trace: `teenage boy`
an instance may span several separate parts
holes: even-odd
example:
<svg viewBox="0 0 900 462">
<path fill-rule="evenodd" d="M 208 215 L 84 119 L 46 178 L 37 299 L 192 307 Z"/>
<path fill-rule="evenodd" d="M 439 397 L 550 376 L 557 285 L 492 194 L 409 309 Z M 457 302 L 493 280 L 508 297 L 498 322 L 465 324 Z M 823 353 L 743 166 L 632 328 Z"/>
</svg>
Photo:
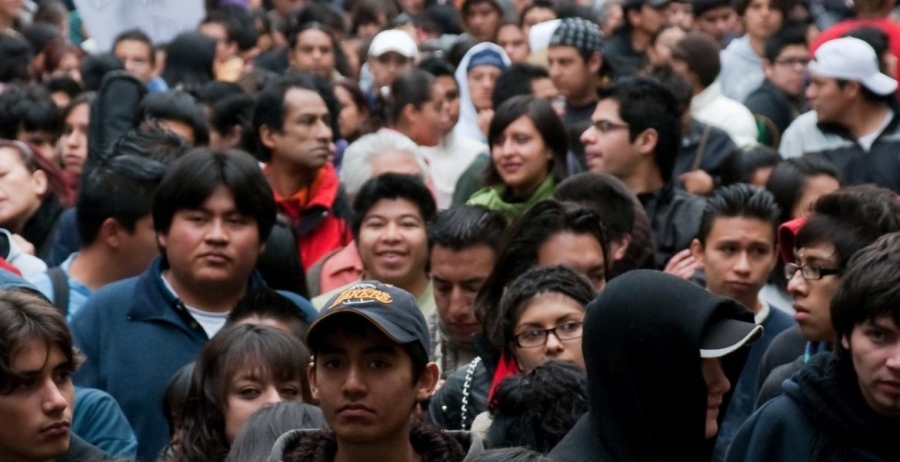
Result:
<svg viewBox="0 0 900 462">
<path fill-rule="evenodd" d="M 133 29 L 121 33 L 115 38 L 111 53 L 121 61 L 127 71 L 146 84 L 149 92 L 161 92 L 168 89 L 168 85 L 161 77 L 155 76 L 156 62 L 155 48 L 151 39 L 146 33 L 139 29 Z"/>
<path fill-rule="evenodd" d="M 900 115 L 895 96 L 897 81 L 879 71 L 877 54 L 869 44 L 857 38 L 845 37 L 827 42 L 818 49 L 809 67 L 811 82 L 805 93 L 813 110 L 798 117 L 785 131 L 779 150 L 783 157 L 796 157 L 813 152 L 819 153 L 835 164 L 842 173 L 847 185 L 871 183 L 900 192 L 900 159 L 895 155 L 900 147 Z"/>
<path fill-rule="evenodd" d="M 273 191 L 278 210 L 292 224 L 302 267 L 307 269 L 324 255 L 349 243 L 351 236 L 346 220 L 349 214 L 347 202 L 333 165 L 329 161 L 334 152 L 333 131 L 338 104 L 330 86 L 321 79 L 307 75 L 299 75 L 278 80 L 259 93 L 253 123 L 260 147 L 260 160 L 267 162 L 265 173 Z"/>
<path fill-rule="evenodd" d="M 831 324 L 836 336 L 835 353 L 819 355 L 811 360 L 807 366 L 784 383 L 785 393 L 759 409 L 739 431 L 728 455 L 729 461 L 861 460 L 900 460 L 900 448 L 892 441 L 900 425 L 900 299 L 897 288 L 900 284 L 900 234 L 892 233 L 884 236 L 862 250 L 850 260 L 831 303 Z"/>
<path fill-rule="evenodd" d="M 547 52 L 549 74 L 560 95 L 565 98 L 565 111 L 562 117 L 563 123 L 567 130 L 583 130 L 589 122 L 597 101 L 596 91 L 599 81 L 599 73 L 603 66 L 603 59 L 601 52 L 603 45 L 602 33 L 596 24 L 581 18 L 566 18 L 561 20 L 551 36 L 550 43 Z"/>
<path fill-rule="evenodd" d="M 127 155 L 117 157 L 94 168 L 81 183 L 76 208 L 76 218 L 81 245 L 79 251 L 71 255 L 57 267 L 29 278 L 31 283 L 71 320 L 92 293 L 109 283 L 139 275 L 159 253 L 151 212 L 152 194 L 165 173 L 165 166 L 161 163 L 150 159 Z"/>
<path fill-rule="evenodd" d="M 461 23 L 467 34 L 468 34 L 477 42 L 494 41 L 502 18 L 504 14 L 503 9 L 498 0 L 463 0 L 460 10 Z"/>
<path fill-rule="evenodd" d="M 472 337 L 483 329 L 475 314 L 475 297 L 493 270 L 503 234 L 507 224 L 504 214 L 480 207 L 457 205 L 439 214 L 429 229 L 429 240 L 432 246 L 429 263 L 431 277 L 433 281 L 436 312 L 429 321 L 432 346 L 430 357 L 438 366 L 443 379 L 471 361 L 477 356 Z"/>
<path fill-rule="evenodd" d="M 169 378 L 180 368 L 193 360 L 205 344 L 224 324 L 230 311 L 249 289 L 265 285 L 254 267 L 275 221 L 275 203 L 265 178 L 254 159 L 241 152 L 214 153 L 203 148 L 187 154 L 174 162 L 158 187 L 152 205 L 153 222 L 161 255 L 139 276 L 107 285 L 90 297 L 71 322 L 75 342 L 89 358 L 74 378 L 79 386 L 103 389 L 118 401 L 138 437 L 138 461 L 155 461 L 170 435 L 159 403 Z M 316 314 L 302 298 L 288 293 L 311 320 Z"/>
<path fill-rule="evenodd" d="M 604 45 L 603 56 L 611 64 L 616 75 L 623 76 L 634 75 L 647 66 L 647 50 L 651 45 L 652 39 L 659 29 L 667 20 L 667 9 L 671 0 L 627 0 L 622 4 L 623 14 L 622 26 L 618 28 Z"/>
<path fill-rule="evenodd" d="M 723 94 L 732 99 L 741 102 L 764 81 L 763 62 L 766 40 L 779 30 L 787 17 L 790 4 L 788 0 L 738 0 L 735 5 L 745 33 L 742 37 L 734 40 L 721 52 L 721 63 L 722 71 L 719 76 Z"/>
<path fill-rule="evenodd" d="M 656 246 L 656 266 L 663 269 L 675 254 L 688 248 L 697 231 L 704 205 L 703 199 L 676 189 L 666 180 L 671 177 L 680 143 L 680 112 L 674 96 L 658 82 L 644 78 L 631 78 L 618 81 L 598 91 L 600 99 L 592 116 L 592 125 L 581 136 L 589 169 L 593 172 L 608 173 L 620 179 L 640 200 L 647 214 Z"/>
<path fill-rule="evenodd" d="M 730 0 L 694 0 L 692 3 L 694 18 L 693 25 L 695 30 L 705 33 L 710 36 L 715 40 L 723 47 L 736 37 L 739 29 L 738 18 L 734 6 Z"/>
<path fill-rule="evenodd" d="M 691 249 L 699 267 L 705 269 L 706 287 L 710 292 L 735 299 L 754 313 L 755 323 L 763 327 L 763 335 L 751 348 L 743 370 L 733 392 L 730 404 L 721 423 L 713 459 L 722 461 L 735 432 L 753 411 L 756 395 L 756 382 L 760 360 L 773 338 L 782 331 L 795 324 L 789 315 L 772 307 L 760 297 L 760 293 L 777 261 L 776 235 L 779 212 L 773 196 L 768 191 L 745 184 L 735 184 L 717 190 L 707 201 L 697 238 L 691 243 Z"/>
<path fill-rule="evenodd" d="M 366 93 L 371 109 L 376 109 L 375 104 L 388 96 L 387 93 L 396 77 L 412 69 L 418 56 L 418 48 L 415 42 L 407 32 L 400 30 L 386 30 L 377 34 L 373 39 L 369 47 L 366 65 L 373 78 L 372 88 L 362 88 Z"/>
<path fill-rule="evenodd" d="M 427 359 L 431 349 L 427 324 L 412 295 L 402 289 L 376 281 L 363 281 L 342 291 L 329 300 L 321 317 L 310 326 L 308 341 L 314 359 L 307 371 L 314 399 L 318 400 L 329 429 L 295 430 L 282 435 L 273 447 L 271 459 L 289 462 L 315 460 L 332 461 L 377 460 L 402 462 L 442 460 L 461 461 L 466 456 L 463 447 L 452 437 L 434 428 L 412 423 L 412 413 L 418 402 L 428 399 L 437 385 L 439 372 L 436 364 Z M 472 455 L 481 448 L 475 441 L 468 449 Z"/>
</svg>

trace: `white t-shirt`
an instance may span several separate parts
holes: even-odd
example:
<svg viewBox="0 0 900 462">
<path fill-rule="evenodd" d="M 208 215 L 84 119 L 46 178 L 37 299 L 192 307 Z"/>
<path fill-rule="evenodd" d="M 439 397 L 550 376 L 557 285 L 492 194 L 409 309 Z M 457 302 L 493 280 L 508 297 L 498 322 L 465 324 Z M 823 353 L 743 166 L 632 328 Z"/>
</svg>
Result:
<svg viewBox="0 0 900 462">
<path fill-rule="evenodd" d="M 877 128 L 872 132 L 866 135 L 859 137 L 857 141 L 862 148 L 867 152 L 868 152 L 876 139 L 884 130 L 894 118 L 894 111 L 889 109 L 885 118 Z"/>
<path fill-rule="evenodd" d="M 226 322 L 230 312 L 219 313 L 206 311 L 191 307 L 185 304 L 185 307 L 197 323 L 203 328 L 209 339 L 216 335 Z M 167 279 L 164 273 L 162 279 L 166 287 L 175 297 L 180 299 L 177 293 Z"/>
</svg>

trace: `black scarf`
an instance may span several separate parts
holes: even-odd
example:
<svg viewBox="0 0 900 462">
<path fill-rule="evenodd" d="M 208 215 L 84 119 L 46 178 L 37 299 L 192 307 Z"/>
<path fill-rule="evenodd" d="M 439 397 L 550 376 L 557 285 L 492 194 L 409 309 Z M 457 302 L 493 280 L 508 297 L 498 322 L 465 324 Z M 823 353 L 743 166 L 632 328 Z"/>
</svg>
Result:
<svg viewBox="0 0 900 462">
<path fill-rule="evenodd" d="M 48 255 L 51 246 L 53 235 L 60 216 L 64 209 L 57 199 L 52 194 L 48 194 L 35 214 L 26 222 L 21 234 L 24 239 L 34 245 L 36 256 L 43 259 Z"/>
</svg>

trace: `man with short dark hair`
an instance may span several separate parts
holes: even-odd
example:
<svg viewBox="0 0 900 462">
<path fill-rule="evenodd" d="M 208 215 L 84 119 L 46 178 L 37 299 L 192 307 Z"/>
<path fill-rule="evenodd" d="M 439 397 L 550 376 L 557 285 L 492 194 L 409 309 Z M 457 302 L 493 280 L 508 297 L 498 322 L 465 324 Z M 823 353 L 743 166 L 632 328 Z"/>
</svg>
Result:
<svg viewBox="0 0 900 462">
<path fill-rule="evenodd" d="M 772 462 L 810 460 L 900 460 L 900 448 L 892 441 L 900 426 L 900 301 L 898 291 L 900 284 L 900 234 L 894 233 L 882 237 L 855 255 L 848 264 L 831 304 L 831 324 L 836 334 L 835 353 L 816 356 L 800 371 L 784 383 L 785 395 L 776 398 L 758 410 L 739 431 L 728 454 L 728 461 L 761 461 Z"/>
<path fill-rule="evenodd" d="M 760 360 L 770 343 L 777 334 L 795 324 L 786 313 L 774 308 L 760 296 L 760 291 L 765 284 L 777 261 L 776 236 L 779 212 L 773 196 L 768 191 L 745 184 L 735 184 L 717 190 L 707 201 L 697 237 L 691 244 L 691 250 L 700 267 L 705 270 L 706 288 L 712 293 L 735 299 L 754 313 L 755 323 L 763 327 L 763 335 L 752 347 L 733 393 L 728 409 L 721 423 L 713 459 L 724 460 L 727 449 L 738 428 L 753 411 L 756 394 L 756 382 Z"/>
<path fill-rule="evenodd" d="M 202 34 L 216 40 L 216 48 L 214 69 L 217 80 L 227 82 L 236 82 L 244 70 L 244 62 L 239 55 L 238 37 L 241 32 L 241 24 L 236 18 L 223 11 L 212 11 L 198 24 L 198 31 Z"/>
<path fill-rule="evenodd" d="M 498 0 L 463 0 L 460 10 L 461 23 L 468 34 L 478 42 L 491 41 L 495 39 L 497 31 L 504 14 L 503 10 Z"/>
<path fill-rule="evenodd" d="M 695 30 L 705 33 L 713 38 L 723 47 L 729 44 L 729 42 L 738 36 L 738 32 L 740 28 L 738 24 L 738 17 L 733 4 L 730 0 L 692 0 L 692 6 L 694 18 L 693 25 Z"/>
<path fill-rule="evenodd" d="M 157 128 L 172 132 L 179 136 L 190 146 L 202 146 L 209 143 L 209 131 L 208 122 L 204 108 L 193 96 L 183 90 L 170 90 L 163 92 L 153 93 L 145 96 L 134 112 L 134 125 L 142 130 Z"/>
<path fill-rule="evenodd" d="M 622 24 L 604 44 L 603 56 L 611 65 L 617 76 L 627 76 L 634 75 L 647 66 L 647 50 L 651 45 L 652 38 L 657 31 L 667 20 L 667 9 L 672 1 L 668 0 L 627 0 L 622 4 L 623 16 Z"/>
<path fill-rule="evenodd" d="M 870 183 L 889 188 L 896 192 L 900 191 L 900 159 L 895 155 L 900 147 L 900 115 L 895 96 L 897 81 L 879 71 L 877 55 L 869 44 L 857 38 L 845 37 L 827 42 L 816 51 L 814 61 L 809 64 L 811 79 L 806 95 L 813 109 L 797 118 L 785 131 L 779 150 L 783 157 L 796 157 L 810 153 L 819 153 L 838 167 L 849 185 Z"/>
<path fill-rule="evenodd" d="M 159 403 L 169 378 L 180 368 L 194 359 L 204 345 L 224 324 L 230 311 L 249 289 L 265 285 L 254 267 L 275 221 L 275 205 L 270 187 L 254 159 L 242 152 L 213 153 L 205 148 L 184 155 L 173 163 L 157 189 L 152 206 L 153 222 L 161 255 L 139 276 L 109 284 L 90 297 L 71 322 L 76 345 L 89 357 L 74 379 L 79 386 L 103 389 L 118 401 L 138 437 L 138 461 L 155 461 L 170 435 Z M 316 314 L 304 299 L 285 292 L 311 319 Z"/>
<path fill-rule="evenodd" d="M 432 247 L 429 262 L 430 273 L 433 281 L 436 312 L 429 321 L 432 346 L 430 357 L 438 365 L 442 379 L 472 361 L 477 355 L 473 343 L 473 336 L 482 330 L 481 322 L 475 316 L 475 297 L 493 270 L 503 234 L 507 224 L 504 214 L 475 206 L 457 205 L 439 214 L 429 229 L 429 241 Z"/>
<path fill-rule="evenodd" d="M 147 85 L 148 91 L 154 93 L 168 90 L 168 84 L 160 77 L 155 75 L 156 51 L 152 41 L 146 33 L 139 29 L 132 29 L 119 34 L 113 41 L 112 54 L 121 61 L 126 70 Z"/>
</svg>

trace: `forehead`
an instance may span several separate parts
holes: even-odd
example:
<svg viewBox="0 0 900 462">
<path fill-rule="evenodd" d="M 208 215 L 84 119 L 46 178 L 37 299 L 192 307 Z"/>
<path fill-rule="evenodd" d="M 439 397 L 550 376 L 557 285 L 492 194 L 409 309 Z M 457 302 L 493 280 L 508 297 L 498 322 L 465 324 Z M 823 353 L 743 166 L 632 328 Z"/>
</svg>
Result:
<svg viewBox="0 0 900 462">
<path fill-rule="evenodd" d="M 288 90 L 285 95 L 284 99 L 284 103 L 289 113 L 327 113 L 328 109 L 322 97 L 314 91 L 308 89 L 295 87 Z"/>
<path fill-rule="evenodd" d="M 778 54 L 778 57 L 791 56 L 797 56 L 808 57 L 808 47 L 804 45 L 795 44 L 784 46 Z"/>
<path fill-rule="evenodd" d="M 729 16 L 735 13 L 735 10 L 730 6 L 719 6 L 703 12 L 698 18 L 702 20 L 713 20 L 718 19 L 722 17 Z"/>
<path fill-rule="evenodd" d="M 620 103 L 612 98 L 607 98 L 599 101 L 591 118 L 595 122 L 604 121 L 621 122 L 622 120 L 619 113 Z"/>
<path fill-rule="evenodd" d="M 324 43 L 331 44 L 331 39 L 327 33 L 321 30 L 315 29 L 309 29 L 300 33 L 297 38 L 297 44 L 306 43 L 313 44 L 311 43 L 319 44 Z"/>
<path fill-rule="evenodd" d="M 121 41 L 116 44 L 113 51 L 115 55 L 127 55 L 142 54 L 149 58 L 150 54 L 150 47 L 147 43 L 137 40 L 126 39 Z"/>
<path fill-rule="evenodd" d="M 550 45 L 547 50 L 548 58 L 551 59 L 576 58 L 581 58 L 581 54 L 575 47 L 566 45 Z"/>
<path fill-rule="evenodd" d="M 468 77 L 479 77 L 487 75 L 493 75 L 498 76 L 502 71 L 498 67 L 491 65 L 480 65 L 474 67 L 468 71 Z"/>
<path fill-rule="evenodd" d="M 738 237 L 752 237 L 754 240 L 763 241 L 774 246 L 775 236 L 775 227 L 769 222 L 759 218 L 739 216 L 737 217 L 719 217 L 714 220 L 710 229 L 708 240 L 726 240 Z"/>
<path fill-rule="evenodd" d="M 365 217 L 376 216 L 390 218 L 398 218 L 404 216 L 413 215 L 417 218 L 422 219 L 421 214 L 416 204 L 407 199 L 399 198 L 393 199 L 380 199 L 366 212 Z"/>
<path fill-rule="evenodd" d="M 514 24 L 503 24 L 498 30 L 498 39 L 500 35 L 508 36 L 510 37 L 503 37 L 510 39 L 524 37 L 524 34 L 522 30 L 518 25 Z"/>
<path fill-rule="evenodd" d="M 836 261 L 835 249 L 832 243 L 819 242 L 801 248 L 795 249 L 795 259 L 802 262 L 810 260 L 825 261 Z"/>
<path fill-rule="evenodd" d="M 374 348 L 395 350 L 402 350 L 401 345 L 395 342 L 373 324 L 361 316 L 354 314 L 339 314 L 319 327 L 322 332 L 315 335 L 320 338 L 320 349 L 329 350 L 341 350 L 350 352 Z"/>
</svg>

